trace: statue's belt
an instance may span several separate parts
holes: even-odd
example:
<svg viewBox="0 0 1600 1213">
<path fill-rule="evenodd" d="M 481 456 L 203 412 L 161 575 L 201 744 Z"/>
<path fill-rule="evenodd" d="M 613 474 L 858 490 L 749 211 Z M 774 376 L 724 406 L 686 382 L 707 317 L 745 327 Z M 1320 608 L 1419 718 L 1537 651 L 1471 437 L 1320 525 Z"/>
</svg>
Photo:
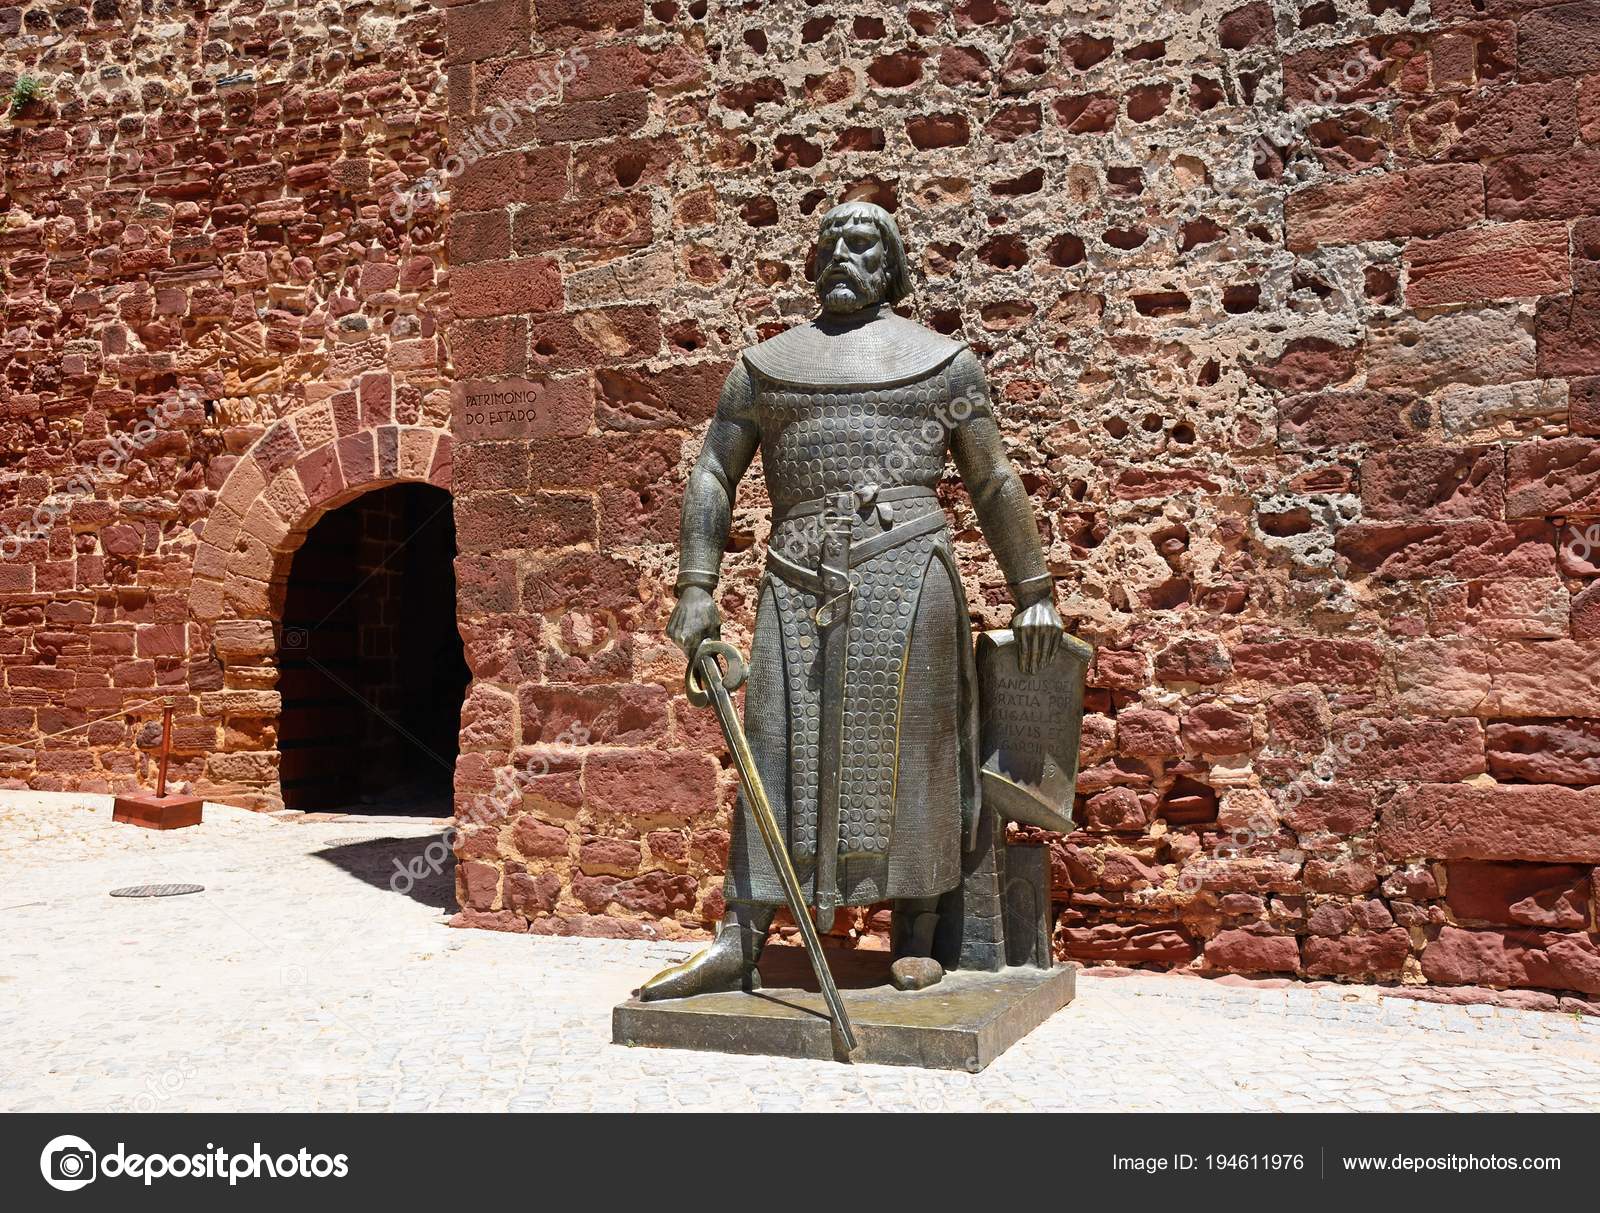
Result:
<svg viewBox="0 0 1600 1213">
<path fill-rule="evenodd" d="M 787 521 L 825 515 L 820 525 L 819 566 L 815 569 L 808 568 L 773 548 L 768 551 L 767 569 L 795 588 L 814 594 L 849 594 L 848 571 L 913 539 L 945 526 L 944 511 L 936 509 L 861 540 L 851 541 L 851 524 L 856 516 L 876 509 L 880 518 L 885 517 L 887 508 L 894 502 L 919 500 L 936 501 L 934 490 L 920 486 L 905 486 L 840 494 L 804 502 L 782 511 L 773 524 L 774 535 Z M 835 620 L 821 616 L 819 607 L 818 626 L 826 627 Z"/>
<path fill-rule="evenodd" d="M 886 521 L 892 520 L 892 507 L 895 502 L 918 500 L 936 500 L 936 493 L 931 487 L 916 485 L 887 486 L 868 486 L 815 498 L 775 510 L 773 521 L 774 531 L 790 520 L 821 514 L 831 509 L 838 513 L 851 511 L 863 515 L 874 510 Z"/>
<path fill-rule="evenodd" d="M 935 500 L 933 489 L 917 486 L 898 486 L 882 489 L 870 485 L 864 490 L 846 491 L 791 507 L 782 512 L 779 523 L 820 514 L 818 566 L 812 570 L 769 548 L 767 570 L 798 590 L 816 595 L 820 601 L 813 614 L 822 642 L 822 672 L 816 850 L 812 892 L 819 930 L 830 928 L 837 904 L 837 863 L 839 844 L 843 716 L 846 688 L 848 621 L 855 589 L 851 570 L 888 551 L 946 526 L 944 511 L 938 508 L 857 541 L 852 539 L 856 520 L 873 512 L 882 523 L 889 523 L 894 513 L 888 507 L 894 500 Z"/>
</svg>

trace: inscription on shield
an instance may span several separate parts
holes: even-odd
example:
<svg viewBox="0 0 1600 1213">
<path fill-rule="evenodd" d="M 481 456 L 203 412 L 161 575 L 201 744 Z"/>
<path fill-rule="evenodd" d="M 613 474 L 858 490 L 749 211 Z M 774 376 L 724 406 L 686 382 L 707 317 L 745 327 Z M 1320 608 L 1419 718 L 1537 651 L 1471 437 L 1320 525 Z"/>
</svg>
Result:
<svg viewBox="0 0 1600 1213">
<path fill-rule="evenodd" d="M 1071 832 L 1086 672 L 1094 651 L 1091 646 L 1073 636 L 1065 636 L 1053 660 L 1036 674 L 1024 675 L 1019 667 L 1017 646 L 1010 629 L 982 632 L 977 642 L 983 798 L 1007 820 L 1063 832 Z"/>
</svg>

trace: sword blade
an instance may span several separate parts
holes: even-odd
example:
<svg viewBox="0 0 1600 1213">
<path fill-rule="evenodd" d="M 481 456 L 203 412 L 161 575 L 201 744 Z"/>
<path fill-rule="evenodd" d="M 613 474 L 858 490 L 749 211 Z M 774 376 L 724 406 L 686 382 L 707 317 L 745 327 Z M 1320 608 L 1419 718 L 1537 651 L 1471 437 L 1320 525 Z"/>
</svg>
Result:
<svg viewBox="0 0 1600 1213">
<path fill-rule="evenodd" d="M 698 671 L 731 752 L 745 793 L 745 798 L 782 885 L 787 905 L 797 924 L 837 1034 L 848 1054 L 856 1049 L 857 1038 L 829 968 L 797 874 L 787 850 L 732 700 L 722 681 L 722 670 L 714 656 L 708 653 L 699 658 Z"/>
<path fill-rule="evenodd" d="M 817 796 L 816 868 L 813 897 L 819 923 L 826 929 L 832 926 L 837 904 L 843 740 L 843 715 L 847 680 L 849 614 L 853 604 L 849 569 L 854 507 L 853 495 L 840 493 L 827 513 L 818 569 L 825 597 L 819 604 L 815 617 L 822 647 L 823 678 L 819 743 L 821 760 Z"/>
</svg>

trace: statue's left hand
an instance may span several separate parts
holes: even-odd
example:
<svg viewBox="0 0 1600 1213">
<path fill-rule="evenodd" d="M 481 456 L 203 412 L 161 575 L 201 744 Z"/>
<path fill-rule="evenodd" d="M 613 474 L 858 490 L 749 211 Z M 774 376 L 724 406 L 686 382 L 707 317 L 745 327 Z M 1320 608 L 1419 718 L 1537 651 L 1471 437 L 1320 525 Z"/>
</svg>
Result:
<svg viewBox="0 0 1600 1213">
<path fill-rule="evenodd" d="M 1052 601 L 1046 598 L 1016 611 L 1010 625 L 1018 645 L 1020 666 L 1022 673 L 1031 675 L 1049 663 L 1055 656 L 1065 631 L 1063 623 Z"/>
</svg>

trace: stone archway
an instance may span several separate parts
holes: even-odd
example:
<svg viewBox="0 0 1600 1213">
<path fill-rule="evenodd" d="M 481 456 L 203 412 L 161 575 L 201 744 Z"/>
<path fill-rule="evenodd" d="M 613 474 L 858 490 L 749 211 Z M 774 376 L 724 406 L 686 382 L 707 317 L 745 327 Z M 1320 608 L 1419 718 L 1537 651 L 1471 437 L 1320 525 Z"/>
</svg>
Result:
<svg viewBox="0 0 1600 1213">
<path fill-rule="evenodd" d="M 372 490 L 409 481 L 427 483 L 448 491 L 451 485 L 453 438 L 448 431 L 430 426 L 397 424 L 359 425 L 359 409 L 327 405 L 286 418 L 273 425 L 228 472 L 196 553 L 189 597 L 190 617 L 199 628 L 201 645 L 213 658 L 193 678 L 201 713 L 220 724 L 218 749 L 210 755 L 195 791 L 212 799 L 254 808 L 282 808 L 278 771 L 277 726 L 282 704 L 277 687 L 277 628 L 281 619 L 291 559 L 312 527 L 327 513 Z M 353 404 L 357 393 L 343 393 Z"/>
</svg>

